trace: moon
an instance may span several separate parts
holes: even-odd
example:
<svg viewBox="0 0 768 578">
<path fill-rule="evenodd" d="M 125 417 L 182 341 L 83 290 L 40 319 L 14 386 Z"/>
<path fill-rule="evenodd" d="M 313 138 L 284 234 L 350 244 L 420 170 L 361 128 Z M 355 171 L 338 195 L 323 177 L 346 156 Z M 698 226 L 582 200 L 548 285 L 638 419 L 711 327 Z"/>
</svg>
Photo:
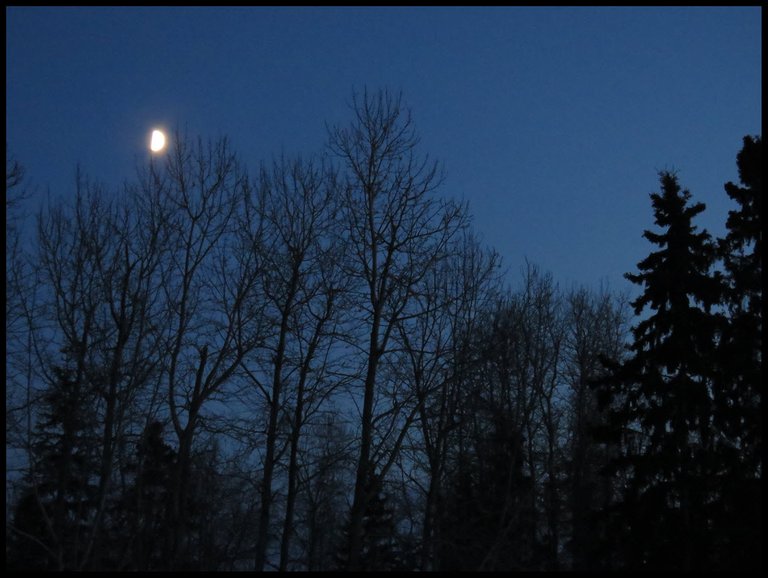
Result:
<svg viewBox="0 0 768 578">
<path fill-rule="evenodd" d="M 154 152 L 158 152 L 162 151 L 165 147 L 166 143 L 166 138 L 163 132 L 157 129 L 152 131 L 151 139 L 150 144 L 150 149 Z"/>
</svg>

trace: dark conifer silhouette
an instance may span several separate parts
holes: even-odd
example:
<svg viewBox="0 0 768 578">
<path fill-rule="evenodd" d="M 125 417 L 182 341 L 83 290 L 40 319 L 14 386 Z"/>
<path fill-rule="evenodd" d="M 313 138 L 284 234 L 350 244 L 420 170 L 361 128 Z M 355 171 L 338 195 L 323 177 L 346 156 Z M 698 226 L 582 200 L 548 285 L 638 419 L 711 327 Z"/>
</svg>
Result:
<svg viewBox="0 0 768 578">
<path fill-rule="evenodd" d="M 612 374 L 602 381 L 601 402 L 610 404 L 608 424 L 603 433 L 621 444 L 620 454 L 611 462 L 611 473 L 626 479 L 619 503 L 615 506 L 613 535 L 621 566 L 632 568 L 693 570 L 706 568 L 710 543 L 708 505 L 713 477 L 718 467 L 713 450 L 713 402 L 711 394 L 717 318 L 710 310 L 720 298 L 718 281 L 711 271 L 715 258 L 715 247 L 707 231 L 698 232 L 692 220 L 706 208 L 702 203 L 690 204 L 691 193 L 681 190 L 676 175 L 666 172 L 660 174 L 661 192 L 651 195 L 656 223 L 662 232 L 645 231 L 644 237 L 659 248 L 638 264 L 639 272 L 625 276 L 644 290 L 632 304 L 640 320 L 633 329 L 634 341 L 630 347 L 631 356 L 623 363 L 611 365 Z"/>
<path fill-rule="evenodd" d="M 745 137 L 743 147 L 736 159 L 742 187 L 730 182 L 725 185 L 725 191 L 738 205 L 738 209 L 730 212 L 726 224 L 728 232 L 719 243 L 725 274 L 724 296 L 723 303 L 727 316 L 723 329 L 719 358 L 721 367 L 716 392 L 717 414 L 717 429 L 722 432 L 721 444 L 728 457 L 722 462 L 729 474 L 723 477 L 721 508 L 718 526 L 717 554 L 722 568 L 755 570 L 761 565 L 762 459 L 762 420 L 761 405 L 762 383 L 762 231 L 761 222 L 762 168 L 763 164 L 761 137 Z"/>
<path fill-rule="evenodd" d="M 163 440 L 163 423 L 154 420 L 145 429 L 137 448 L 135 461 L 129 469 L 135 472 L 133 484 L 127 490 L 121 509 L 127 515 L 126 522 L 131 529 L 129 537 L 130 553 L 127 557 L 130 569 L 139 570 L 157 570 L 163 568 L 167 545 L 165 541 L 169 534 L 172 473 L 176 460 L 176 452 Z"/>
<path fill-rule="evenodd" d="M 14 513 L 11 531 L 12 545 L 7 567 L 19 570 L 80 570 L 87 561 L 87 542 L 94 514 L 96 489 L 94 477 L 99 468 L 95 442 L 97 438 L 87 410 L 93 402 L 93 397 L 83 383 L 74 377 L 74 372 L 57 366 L 54 370 L 56 380 L 43 395 L 43 410 L 34 435 L 31 456 L 31 465 L 20 501 Z"/>
</svg>

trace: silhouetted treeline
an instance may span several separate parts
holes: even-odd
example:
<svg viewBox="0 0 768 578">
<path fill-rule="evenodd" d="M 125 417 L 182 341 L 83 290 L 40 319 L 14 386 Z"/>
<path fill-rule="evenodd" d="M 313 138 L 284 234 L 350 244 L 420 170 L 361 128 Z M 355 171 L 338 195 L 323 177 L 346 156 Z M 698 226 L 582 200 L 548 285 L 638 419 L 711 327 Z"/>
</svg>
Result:
<svg viewBox="0 0 768 578">
<path fill-rule="evenodd" d="M 607 289 L 563 288 L 531 263 L 509 282 L 503 276 L 499 256 L 473 234 L 466 205 L 440 198 L 441 168 L 420 151 L 410 114 L 399 97 L 383 91 L 355 96 L 350 125 L 330 128 L 327 150 L 313 159 L 282 158 L 249 174 L 224 138 L 211 143 L 177 134 L 167 155 L 153 157 L 133 182 L 112 193 L 78 173 L 71 202 L 50 202 L 34 216 L 34 234 L 22 229 L 25 190 L 21 163 L 6 161 L 6 439 L 7 460 L 6 570 L 384 570 L 753 569 L 761 565 L 761 138 L 747 137 L 737 159 L 741 183 L 724 187 L 735 203 L 723 240 L 696 229 L 692 219 L 703 210 L 668 172 L 661 175 L 661 191 L 651 195 L 656 229 L 644 235 L 656 248 L 628 278 L 642 289 L 632 304 Z"/>
</svg>

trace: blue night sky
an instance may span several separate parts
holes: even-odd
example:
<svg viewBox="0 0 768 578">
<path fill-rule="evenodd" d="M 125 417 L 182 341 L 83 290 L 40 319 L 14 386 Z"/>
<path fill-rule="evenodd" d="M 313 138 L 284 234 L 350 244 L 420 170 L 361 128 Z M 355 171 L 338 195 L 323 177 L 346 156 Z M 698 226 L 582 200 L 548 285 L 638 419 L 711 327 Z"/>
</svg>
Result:
<svg viewBox="0 0 768 578">
<path fill-rule="evenodd" d="M 152 127 L 183 128 L 193 135 L 229 137 L 236 152 L 252 172 L 281 153 L 310 155 L 323 149 L 327 124 L 346 124 L 353 119 L 348 106 L 354 88 L 400 90 L 411 109 L 423 152 L 445 163 L 444 196 L 469 200 L 475 228 L 502 255 L 513 285 L 525 258 L 551 273 L 561 285 L 608 283 L 612 289 L 629 290 L 630 284 L 621 277 L 652 249 L 641 233 L 653 225 L 649 193 L 658 190 L 657 170 L 677 169 L 681 184 L 709 207 L 696 223 L 719 236 L 731 205 L 722 184 L 738 178 L 735 161 L 743 135 L 761 133 L 761 8 L 727 8 L 385 7 L 192 8 L 6 8 L 6 146 L 26 168 L 30 187 L 55 197 L 73 195 L 75 165 L 116 191 L 149 156 L 147 145 Z"/>
</svg>

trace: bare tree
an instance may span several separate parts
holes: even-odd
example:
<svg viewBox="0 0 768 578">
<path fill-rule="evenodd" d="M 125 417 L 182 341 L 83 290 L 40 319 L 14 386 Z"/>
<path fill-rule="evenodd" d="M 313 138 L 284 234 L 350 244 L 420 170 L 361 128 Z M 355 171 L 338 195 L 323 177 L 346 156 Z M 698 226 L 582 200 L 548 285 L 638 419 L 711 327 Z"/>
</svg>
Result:
<svg viewBox="0 0 768 578">
<path fill-rule="evenodd" d="M 495 302 L 484 308 L 471 333 L 463 342 L 463 371 L 458 374 L 457 400 L 447 459 L 453 468 L 444 483 L 449 500 L 443 502 L 438 558 L 441 567 L 489 570 L 505 568 L 531 569 L 545 567 L 559 540 L 560 508 L 559 497 L 562 413 L 560 362 L 563 330 L 559 292 L 549 276 L 540 274 L 535 266 L 529 265 L 523 272 L 522 289 L 500 293 Z"/>
<path fill-rule="evenodd" d="M 260 356 L 244 360 L 249 379 L 263 394 L 267 410 L 267 419 L 255 561 L 255 571 L 262 571 L 266 563 L 271 530 L 270 523 L 274 498 L 273 482 L 276 467 L 286 447 L 280 443 L 281 434 L 286 433 L 289 456 L 285 518 L 283 522 L 279 569 L 287 569 L 297 487 L 299 441 L 308 412 L 315 411 L 317 403 L 330 393 L 333 385 L 327 381 L 328 349 L 332 344 L 339 294 L 345 281 L 339 273 L 338 245 L 331 244 L 331 237 L 338 225 L 333 174 L 319 162 L 283 159 L 269 170 L 262 169 L 256 206 L 251 210 L 259 216 L 263 270 L 259 283 L 266 302 L 265 312 L 271 327 Z M 286 424 L 287 433 L 279 431 L 281 422 Z"/>
<path fill-rule="evenodd" d="M 178 439 L 178 455 L 172 481 L 171 528 L 168 537 L 168 567 L 175 568 L 189 554 L 184 531 L 187 494 L 195 434 L 203 418 L 204 404 L 222 393 L 233 380 L 243 360 L 263 339 L 261 306 L 256 294 L 260 252 L 237 218 L 250 192 L 248 181 L 225 137 L 214 143 L 195 142 L 178 134 L 163 167 L 151 166 L 143 184 L 150 213 L 163 227 L 166 250 L 160 263 L 163 311 L 156 320 L 164 332 L 163 367 L 168 414 Z"/>
<path fill-rule="evenodd" d="M 573 570 L 601 568 L 606 562 L 596 546 L 602 540 L 601 531 L 595 524 L 595 513 L 609 504 L 611 497 L 610 480 L 598 473 L 609 457 L 609 449 L 594 441 L 592 428 L 600 424 L 602 418 L 598 409 L 596 395 L 589 385 L 606 371 L 600 358 L 621 359 L 628 336 L 628 301 L 624 295 L 613 295 L 604 287 L 597 293 L 581 287 L 573 290 L 565 296 L 565 328 L 563 350 L 563 379 L 570 392 L 566 406 L 568 420 L 565 424 L 568 461 L 567 468 L 568 487 L 563 492 L 568 514 L 565 534 Z"/>
<path fill-rule="evenodd" d="M 35 371 L 35 353 L 36 340 L 39 334 L 37 330 L 39 285 L 36 281 L 37 270 L 22 242 L 22 232 L 28 216 L 24 204 L 31 195 L 24 182 L 24 168 L 16 159 L 6 157 L 6 241 L 5 248 L 6 310 L 5 320 L 6 350 L 5 367 L 6 431 L 6 504 L 16 504 L 20 498 L 16 490 L 21 486 L 21 477 L 28 468 L 36 391 L 34 383 Z M 6 521 L 10 539 L 15 538 L 11 508 L 6 508 Z"/>
<path fill-rule="evenodd" d="M 344 527 L 344 520 L 338 515 L 349 503 L 349 492 L 353 485 L 355 456 L 352 432 L 339 422 L 339 412 L 330 407 L 326 407 L 327 411 L 307 425 L 309 433 L 306 437 L 306 449 L 301 454 L 299 471 L 301 492 L 297 500 L 297 541 L 301 547 L 305 562 L 305 568 L 309 571 L 329 571 L 337 568 L 338 547 Z"/>
<path fill-rule="evenodd" d="M 391 465 L 415 412 L 402 410 L 402 395 L 411 396 L 412 392 L 395 390 L 401 385 L 394 380 L 385 385 L 381 375 L 382 363 L 389 352 L 398 326 L 406 318 L 425 314 L 413 298 L 414 289 L 445 256 L 447 245 L 465 223 L 463 207 L 434 199 L 432 194 L 441 181 L 436 163 L 417 154 L 417 140 L 409 112 L 401 106 L 401 99 L 383 91 L 371 95 L 366 91 L 361 97 L 355 96 L 353 101 L 354 121 L 348 128 L 337 128 L 331 131 L 330 147 L 343 163 L 345 171 L 341 187 L 344 218 L 347 224 L 351 257 L 347 273 L 354 282 L 360 325 L 364 330 L 366 346 L 360 349 L 363 361 L 362 404 L 360 419 L 360 447 L 353 503 L 351 508 L 347 570 L 359 571 L 363 534 L 363 521 L 367 505 L 372 497 L 370 479 L 384 472 L 375 472 L 378 457 L 384 469 Z M 379 456 L 375 454 L 374 437 L 379 430 Z M 377 406 L 377 400 L 386 392 L 390 390 L 384 405 Z"/>
<path fill-rule="evenodd" d="M 461 382 L 460 373 L 469 371 L 467 360 L 462 358 L 467 341 L 476 329 L 477 318 L 497 292 L 499 257 L 494 251 L 484 249 L 473 235 L 467 232 L 452 243 L 449 256 L 423 280 L 422 287 L 415 298 L 424 301 L 422 308 L 430 314 L 409 319 L 399 327 L 398 340 L 402 348 L 401 354 L 403 378 L 414 389 L 417 407 L 416 426 L 409 431 L 404 454 L 399 464 L 408 483 L 413 484 L 423 493 L 424 502 L 421 521 L 421 552 L 420 569 L 428 571 L 439 567 L 438 557 L 439 526 L 436 522 L 443 497 L 443 484 L 450 437 L 460 396 L 457 390 Z"/>
<path fill-rule="evenodd" d="M 6 157 L 6 243 L 5 247 L 6 301 L 5 329 L 6 335 L 6 436 L 12 447 L 16 445 L 20 447 L 24 445 L 24 424 L 30 383 L 26 378 L 29 374 L 30 335 L 27 311 L 31 298 L 35 293 L 35 285 L 27 258 L 22 249 L 19 226 L 25 218 L 23 204 L 29 193 L 23 185 L 24 169 L 17 160 Z M 7 462 L 7 468 L 13 469 L 17 466 Z"/>
<path fill-rule="evenodd" d="M 99 481 L 91 503 L 93 513 L 86 531 L 76 534 L 77 546 L 54 556 L 69 568 L 84 569 L 93 565 L 96 551 L 103 546 L 102 527 L 116 464 L 116 449 L 125 431 L 125 418 L 140 391 L 144 389 L 157 365 L 149 322 L 157 260 L 152 232 L 144 228 L 130 201 L 111 201 L 100 186 L 85 179 L 78 170 L 74 205 L 54 204 L 39 214 L 38 223 L 36 286 L 18 303 L 28 326 L 28 444 L 32 438 L 32 424 L 40 404 L 31 395 L 33 373 L 44 385 L 48 395 L 64 385 L 61 371 L 70 366 L 73 379 L 87 396 L 94 396 L 95 403 L 89 408 L 93 426 L 100 429 L 100 439 L 91 443 L 98 456 L 99 467 L 91 474 Z M 63 536 L 49 523 L 48 538 L 61 549 L 64 543 Z M 46 518 L 45 506 L 38 495 L 39 514 Z M 37 478 L 31 458 L 29 480 Z"/>
</svg>

